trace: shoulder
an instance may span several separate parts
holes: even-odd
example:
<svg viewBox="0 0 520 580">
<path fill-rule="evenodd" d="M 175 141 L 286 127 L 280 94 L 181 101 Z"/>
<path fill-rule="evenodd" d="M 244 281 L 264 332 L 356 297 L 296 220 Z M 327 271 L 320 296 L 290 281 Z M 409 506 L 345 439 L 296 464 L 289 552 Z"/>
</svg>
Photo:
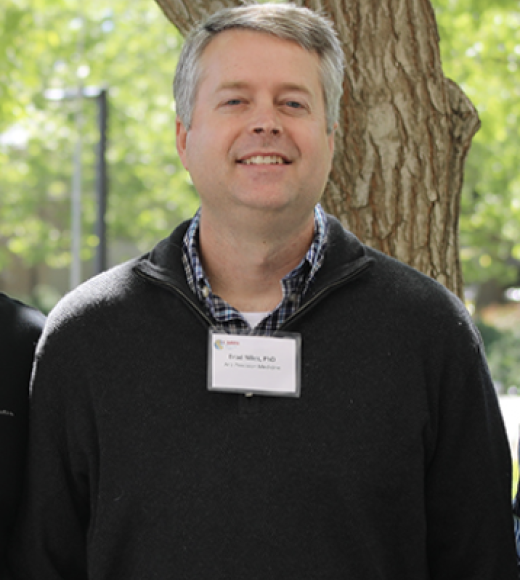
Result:
<svg viewBox="0 0 520 580">
<path fill-rule="evenodd" d="M 132 270 L 138 259 L 133 259 L 110 269 L 89 279 L 65 295 L 54 308 L 49 315 L 45 331 L 53 330 L 57 327 L 64 327 L 81 325 L 85 316 L 95 317 L 100 316 L 106 316 L 109 311 L 116 308 L 121 304 L 125 303 L 135 290 L 138 280 Z"/>
<path fill-rule="evenodd" d="M 413 268 L 362 243 L 352 234 L 344 229 L 336 219 L 331 217 L 330 222 L 331 242 L 330 249 L 333 262 L 340 262 L 342 258 L 350 260 L 354 257 L 362 256 L 371 262 L 370 266 L 359 280 L 356 297 L 366 308 L 377 314 L 381 324 L 393 324 L 397 327 L 413 327 L 418 332 L 423 332 L 439 339 L 443 336 L 455 339 L 465 337 L 474 347 L 481 344 L 480 337 L 463 302 L 453 293 L 437 281 Z"/>
<path fill-rule="evenodd" d="M 169 281 L 180 276 L 185 280 L 181 259 L 182 238 L 189 222 L 184 222 L 173 231 L 170 236 L 162 240 L 148 253 L 118 265 L 88 280 L 63 297 L 50 314 L 47 325 L 48 330 L 70 325 L 76 326 L 88 319 L 90 321 L 98 319 L 105 321 L 112 314 L 135 316 L 138 302 L 147 296 L 147 292 L 152 288 L 147 279 L 161 279 Z"/>
<path fill-rule="evenodd" d="M 112 311 L 128 308 L 135 308 L 137 298 L 142 298 L 143 289 L 151 287 L 145 280 L 147 274 L 159 278 L 169 279 L 180 274 L 184 276 L 181 260 L 182 238 L 189 222 L 184 222 L 173 231 L 170 236 L 158 242 L 156 246 L 148 253 L 118 265 L 88 280 L 63 297 L 50 314 L 47 326 L 53 327 L 70 323 L 74 323 L 86 315 L 93 316 L 105 316 Z M 145 277 L 137 275 L 138 272 L 145 275 Z"/>
<path fill-rule="evenodd" d="M 0 340 L 15 343 L 26 343 L 33 344 L 37 339 L 41 333 L 45 323 L 45 316 L 38 310 L 20 301 L 10 297 L 3 293 L 0 293 Z"/>
<path fill-rule="evenodd" d="M 367 255 L 372 257 L 376 263 L 375 274 L 378 279 L 378 284 L 390 300 L 403 303 L 409 308 L 430 308 L 432 314 L 436 314 L 435 306 L 444 308 L 468 320 L 469 314 L 463 302 L 455 294 L 433 278 L 398 260 L 372 248 L 366 248 Z"/>
</svg>

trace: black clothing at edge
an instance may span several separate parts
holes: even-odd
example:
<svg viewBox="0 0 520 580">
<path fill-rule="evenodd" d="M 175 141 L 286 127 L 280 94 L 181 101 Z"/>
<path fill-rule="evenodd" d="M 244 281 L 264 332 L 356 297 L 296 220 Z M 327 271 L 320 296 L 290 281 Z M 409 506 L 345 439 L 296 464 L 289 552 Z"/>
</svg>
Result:
<svg viewBox="0 0 520 580">
<path fill-rule="evenodd" d="M 283 330 L 302 334 L 302 390 L 300 399 L 212 393 L 205 388 L 209 321 L 187 285 L 181 261 L 182 225 L 147 256 L 122 265 L 87 282 L 65 298 L 51 313 L 37 357 L 32 410 L 29 481 L 10 561 L 17 580 L 484 580 L 516 580 L 515 546 L 512 531 L 510 453 L 496 397 L 482 352 L 480 339 L 462 303 L 435 281 L 365 246 L 330 217 L 329 247 L 323 264 L 300 309 L 282 325 Z"/>
<path fill-rule="evenodd" d="M 1 355 L 0 370 L 0 569 L 4 559 L 8 533 L 13 524 L 21 490 L 27 434 L 27 423 L 30 376 L 36 343 L 42 331 L 45 318 L 40 312 L 0 292 L 0 351 Z"/>
</svg>

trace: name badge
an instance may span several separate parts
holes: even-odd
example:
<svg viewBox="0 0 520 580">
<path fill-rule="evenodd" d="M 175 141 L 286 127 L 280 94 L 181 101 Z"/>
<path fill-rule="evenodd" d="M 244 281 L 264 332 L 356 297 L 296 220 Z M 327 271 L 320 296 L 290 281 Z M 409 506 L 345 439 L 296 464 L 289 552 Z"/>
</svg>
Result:
<svg viewBox="0 0 520 580">
<path fill-rule="evenodd" d="M 243 393 L 250 396 L 254 394 L 272 396 L 299 397 L 301 385 L 301 335 L 294 333 L 281 333 L 276 336 L 264 336 L 229 334 L 210 329 L 209 333 L 208 380 L 208 391 Z"/>
</svg>

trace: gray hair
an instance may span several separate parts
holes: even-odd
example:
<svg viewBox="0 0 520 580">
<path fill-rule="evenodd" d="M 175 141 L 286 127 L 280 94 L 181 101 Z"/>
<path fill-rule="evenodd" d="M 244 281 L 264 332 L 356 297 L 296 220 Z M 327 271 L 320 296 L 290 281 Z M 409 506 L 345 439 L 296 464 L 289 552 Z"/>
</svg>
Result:
<svg viewBox="0 0 520 580">
<path fill-rule="evenodd" d="M 201 74 L 200 59 L 206 47 L 217 34 L 230 29 L 243 29 L 257 31 L 295 42 L 308 51 L 317 53 L 320 59 L 320 69 L 326 112 L 327 132 L 331 132 L 339 117 L 339 103 L 343 90 L 344 54 L 332 23 L 326 18 L 311 10 L 291 4 L 255 4 L 223 9 L 215 13 L 192 30 L 185 40 L 178 62 L 173 86 L 177 113 L 186 130 L 190 130 L 194 105 Z"/>
</svg>

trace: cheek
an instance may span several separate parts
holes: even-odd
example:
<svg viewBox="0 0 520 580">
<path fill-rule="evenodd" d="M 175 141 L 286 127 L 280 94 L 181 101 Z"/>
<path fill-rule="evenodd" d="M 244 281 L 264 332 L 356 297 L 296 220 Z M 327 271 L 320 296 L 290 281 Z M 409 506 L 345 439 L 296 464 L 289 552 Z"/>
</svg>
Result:
<svg viewBox="0 0 520 580">
<path fill-rule="evenodd" d="M 205 146 L 206 140 L 204 136 L 204 133 L 198 130 L 197 132 L 188 134 L 188 137 L 186 145 L 186 155 L 187 163 L 191 171 L 195 171 L 200 170 L 200 167 L 207 163 L 206 157 L 207 153 Z"/>
</svg>

